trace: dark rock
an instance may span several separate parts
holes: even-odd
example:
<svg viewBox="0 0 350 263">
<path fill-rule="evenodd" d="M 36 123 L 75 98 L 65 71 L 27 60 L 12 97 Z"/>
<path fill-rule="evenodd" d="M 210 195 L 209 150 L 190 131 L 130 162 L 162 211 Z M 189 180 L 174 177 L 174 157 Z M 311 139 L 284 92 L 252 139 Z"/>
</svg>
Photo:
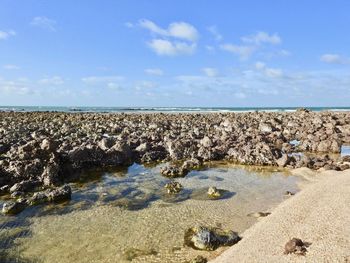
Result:
<svg viewBox="0 0 350 263">
<path fill-rule="evenodd" d="M 188 229 L 185 233 L 185 237 L 184 239 L 185 245 L 189 246 L 195 249 L 201 250 L 205 250 L 209 251 L 214 250 L 221 246 L 229 246 L 233 245 L 238 242 L 240 238 L 235 232 L 231 231 L 225 231 L 221 229 L 217 228 L 197 227 Z"/>
<path fill-rule="evenodd" d="M 286 254 L 290 254 L 292 253 L 302 255 L 306 255 L 304 254 L 308 251 L 307 250 L 306 248 L 311 244 L 307 243 L 304 243 L 301 239 L 295 238 L 290 239 L 285 245 L 285 249 L 284 253 Z"/>
<path fill-rule="evenodd" d="M 2 209 L 2 213 L 10 215 L 15 215 L 23 211 L 27 206 L 26 200 L 24 199 L 20 199 L 14 202 L 10 202 L 4 203 Z"/>
<path fill-rule="evenodd" d="M 167 167 L 162 167 L 160 173 L 164 176 L 170 178 L 185 177 L 187 175 L 188 171 L 188 170 L 181 168 L 183 167 L 169 166 L 165 166 Z"/>
<path fill-rule="evenodd" d="M 71 199 L 71 188 L 69 185 L 65 185 L 63 186 L 47 192 L 46 195 L 49 202 L 59 202 L 66 201 Z"/>
</svg>

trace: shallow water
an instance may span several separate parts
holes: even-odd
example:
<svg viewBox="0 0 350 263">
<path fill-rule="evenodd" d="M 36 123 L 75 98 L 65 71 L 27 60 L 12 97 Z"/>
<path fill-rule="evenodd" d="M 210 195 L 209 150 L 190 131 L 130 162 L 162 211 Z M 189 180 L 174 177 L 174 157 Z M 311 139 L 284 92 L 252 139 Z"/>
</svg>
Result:
<svg viewBox="0 0 350 263">
<path fill-rule="evenodd" d="M 215 226 L 241 233 L 258 220 L 246 215 L 253 212 L 269 211 L 286 198 L 282 195 L 286 191 L 297 191 L 298 178 L 281 171 L 259 168 L 246 168 L 224 164 L 215 163 L 205 170 L 193 171 L 184 178 L 177 179 L 185 188 L 179 195 L 168 195 L 163 187 L 169 180 L 161 176 L 159 172 L 161 166 L 147 167 L 135 164 L 124 170 L 96 171 L 85 174 L 90 180 L 70 184 L 73 188 L 72 200 L 68 203 L 52 206 L 39 206 L 27 209 L 16 217 L 0 216 L 0 251 L 2 255 L 1 262 L 138 262 L 184 262 L 200 255 L 211 258 L 223 251 L 205 252 L 183 246 L 183 238 L 185 230 L 196 225 Z M 207 195 L 207 190 L 211 185 L 227 191 L 221 200 L 211 200 Z"/>
</svg>

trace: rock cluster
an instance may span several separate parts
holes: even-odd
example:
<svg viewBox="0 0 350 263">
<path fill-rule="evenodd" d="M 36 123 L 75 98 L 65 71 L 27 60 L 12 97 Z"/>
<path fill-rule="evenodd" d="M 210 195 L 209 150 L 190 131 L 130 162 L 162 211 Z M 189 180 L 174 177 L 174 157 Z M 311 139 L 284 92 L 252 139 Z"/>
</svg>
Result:
<svg viewBox="0 0 350 263">
<path fill-rule="evenodd" d="M 182 114 L 121 114 L 30 112 L 25 113 L 7 112 L 0 112 L 0 194 L 10 193 L 16 198 L 39 187 L 56 187 L 79 175 L 81 170 L 97 167 L 128 165 L 134 162 L 172 161 L 184 163 L 179 166 L 170 166 L 163 169 L 162 174 L 168 177 L 185 176 L 190 170 L 199 168 L 203 161 L 220 160 L 228 160 L 243 164 L 268 165 L 287 167 L 308 167 L 314 169 L 320 168 L 342 170 L 349 168 L 349 160 L 345 158 L 337 160 L 327 154 L 340 152 L 341 146 L 350 143 L 350 112 L 312 112 L 302 109 L 294 113 L 273 112 Z M 321 153 L 325 155 L 309 155 L 305 152 Z"/>
</svg>

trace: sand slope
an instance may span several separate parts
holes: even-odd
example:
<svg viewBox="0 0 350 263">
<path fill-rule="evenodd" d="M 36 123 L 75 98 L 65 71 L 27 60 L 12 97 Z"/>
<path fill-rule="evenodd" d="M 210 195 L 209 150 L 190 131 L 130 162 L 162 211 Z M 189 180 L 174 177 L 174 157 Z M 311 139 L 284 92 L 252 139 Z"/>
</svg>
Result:
<svg viewBox="0 0 350 263">
<path fill-rule="evenodd" d="M 350 170 L 341 172 L 323 172 L 318 175 L 319 180 L 305 187 L 301 192 L 284 202 L 275 209 L 270 216 L 264 218 L 244 233 L 242 241 L 228 250 L 211 262 L 215 263 L 256 262 L 350 262 Z M 285 243 L 292 237 L 300 238 L 305 241 L 313 243 L 308 249 L 306 256 L 288 255 L 283 254 Z"/>
</svg>

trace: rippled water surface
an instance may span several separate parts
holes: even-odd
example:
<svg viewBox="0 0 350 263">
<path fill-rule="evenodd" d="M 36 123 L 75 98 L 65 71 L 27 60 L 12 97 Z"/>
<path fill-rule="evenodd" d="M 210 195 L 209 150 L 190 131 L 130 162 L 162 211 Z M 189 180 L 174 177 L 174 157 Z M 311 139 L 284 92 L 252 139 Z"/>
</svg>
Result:
<svg viewBox="0 0 350 263">
<path fill-rule="evenodd" d="M 185 188 L 179 195 L 168 195 L 163 187 L 170 180 L 161 176 L 159 172 L 161 165 L 150 167 L 135 164 L 124 170 L 98 171 L 86 173 L 84 181 L 72 183 L 73 193 L 71 201 L 60 205 L 31 207 L 15 217 L 0 216 L 0 262 L 161 262 L 185 262 L 199 255 L 211 258 L 224 250 L 209 252 L 198 251 L 183 246 L 183 237 L 186 229 L 197 225 L 216 226 L 241 233 L 255 223 L 256 219 L 246 215 L 253 212 L 268 211 L 284 200 L 284 191 L 297 191 L 297 177 L 288 175 L 284 172 L 254 168 L 246 168 L 224 164 L 216 164 L 202 171 L 193 171 L 184 178 L 177 179 Z M 207 190 L 211 185 L 227 191 L 221 200 L 211 200 L 207 195 Z"/>
</svg>

